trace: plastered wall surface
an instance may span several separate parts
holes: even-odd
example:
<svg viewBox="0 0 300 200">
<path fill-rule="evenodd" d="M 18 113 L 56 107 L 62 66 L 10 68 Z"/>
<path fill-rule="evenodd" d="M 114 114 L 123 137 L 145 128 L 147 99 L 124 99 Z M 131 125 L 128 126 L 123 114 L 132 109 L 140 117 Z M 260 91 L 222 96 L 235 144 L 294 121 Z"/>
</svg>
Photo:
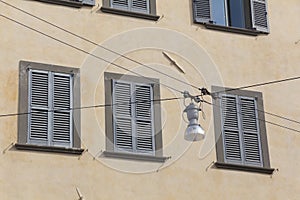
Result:
<svg viewBox="0 0 300 200">
<path fill-rule="evenodd" d="M 0 199 L 7 200 L 20 199 L 24 200 L 41 199 L 74 200 L 79 198 L 76 192 L 76 186 L 87 200 L 96 199 L 137 199 L 141 200 L 160 199 L 275 199 L 300 199 L 300 180 L 298 171 L 300 166 L 300 133 L 266 123 L 271 167 L 280 169 L 271 176 L 262 174 L 219 169 L 210 166 L 217 159 L 214 145 L 213 114 L 211 105 L 204 104 L 205 120 L 201 116 L 199 121 L 207 132 L 206 140 L 195 143 L 184 142 L 183 135 L 186 125 L 182 117 L 184 106 L 183 100 L 161 102 L 164 156 L 172 156 L 165 164 L 106 158 L 99 156 L 105 149 L 105 108 L 87 109 L 81 110 L 81 128 L 82 148 L 89 150 L 80 156 L 64 154 L 16 150 L 11 144 L 17 142 L 17 116 L 0 117 Z M 153 21 L 105 13 L 98 11 L 103 2 L 98 0 L 95 7 L 72 8 L 33 1 L 11 0 L 10 3 L 46 20 L 116 51 L 122 54 L 193 85 L 210 89 L 211 85 L 235 87 L 298 76 L 300 72 L 299 64 L 300 58 L 300 2 L 296 0 L 279 1 L 275 0 L 268 2 L 270 34 L 266 35 L 250 36 L 205 29 L 202 25 L 192 23 L 192 1 L 173 0 L 169 1 L 157 1 L 157 15 L 163 16 L 158 22 Z M 81 84 L 81 105 L 86 106 L 100 104 L 104 104 L 104 72 L 130 74 L 125 70 L 95 58 L 0 17 L 0 114 L 18 113 L 18 92 L 19 62 L 23 60 L 51 64 L 80 68 Z M 120 57 L 19 12 L 0 3 L 1 14 L 7 16 L 74 46 L 138 73 L 161 80 L 161 98 L 181 97 L 181 94 L 165 86 L 171 86 L 181 91 L 187 90 L 194 94 L 199 94 L 197 90 L 137 64 Z M 251 89 L 263 93 L 265 111 L 297 120 L 300 118 L 299 81 L 295 80 Z M 293 129 L 299 130 L 299 124 L 266 114 L 266 120 Z M 182 74 L 162 55 L 162 51 L 168 52 L 187 73 Z M 211 101 L 210 97 L 205 97 L 207 101 Z"/>
</svg>

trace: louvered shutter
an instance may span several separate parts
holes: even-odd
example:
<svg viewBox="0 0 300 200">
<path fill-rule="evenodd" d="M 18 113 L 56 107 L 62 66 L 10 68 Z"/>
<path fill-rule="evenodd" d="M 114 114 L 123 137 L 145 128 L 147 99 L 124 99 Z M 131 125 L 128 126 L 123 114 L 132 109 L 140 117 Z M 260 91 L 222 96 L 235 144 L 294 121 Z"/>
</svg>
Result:
<svg viewBox="0 0 300 200">
<path fill-rule="evenodd" d="M 38 144 L 44 144 L 44 145 L 48 144 L 49 138 L 48 134 L 49 126 L 49 105 L 48 101 L 49 99 L 49 73 L 42 71 L 30 70 L 29 73 L 29 110 L 31 114 L 29 116 L 29 124 L 28 139 L 29 143 Z"/>
<path fill-rule="evenodd" d="M 71 147 L 72 145 L 72 88 L 72 76 L 67 74 L 53 73 L 53 110 L 54 108 L 53 117 L 53 128 L 52 141 L 54 145 L 67 146 Z"/>
<path fill-rule="evenodd" d="M 149 0 L 131 0 L 131 11 L 135 12 L 146 13 L 150 13 L 149 4 Z"/>
<path fill-rule="evenodd" d="M 116 150 L 119 151 L 125 150 L 126 151 L 133 151 L 133 141 L 132 134 L 133 130 L 132 125 L 132 115 L 131 94 L 132 94 L 131 89 L 131 84 L 129 83 L 123 83 L 114 81 L 113 88 L 113 104 L 114 104 L 113 108 L 114 128 L 114 141 Z"/>
<path fill-rule="evenodd" d="M 131 0 L 111 0 L 111 7 L 114 8 L 118 9 L 129 10 L 129 1 Z"/>
<path fill-rule="evenodd" d="M 207 23 L 208 22 L 211 20 L 210 2 L 210 1 L 211 0 L 193 0 L 193 6 L 194 18 L 195 22 Z"/>
<path fill-rule="evenodd" d="M 91 6 L 95 5 L 95 0 L 82 0 L 83 4 L 88 5 L 93 5 Z"/>
<path fill-rule="evenodd" d="M 136 105 L 135 103 L 136 109 L 135 108 L 136 114 L 136 148 L 137 152 L 141 152 L 153 154 L 154 152 L 154 139 L 152 119 L 153 112 L 152 99 L 152 89 L 150 85 L 136 85 L 135 88 L 135 99 Z"/>
<path fill-rule="evenodd" d="M 245 164 L 262 166 L 261 149 L 258 126 L 257 111 L 256 103 L 255 99 L 251 98 L 244 97 L 240 97 L 241 122 L 242 126 L 243 138 L 244 154 Z"/>
<path fill-rule="evenodd" d="M 233 163 L 242 163 L 241 139 L 240 137 L 239 130 L 239 120 L 237 102 L 237 98 L 236 96 L 226 95 L 222 95 L 221 99 L 222 121 L 222 128 L 223 138 L 224 150 L 225 158 L 226 162 Z"/>
<path fill-rule="evenodd" d="M 268 21 L 267 12 L 267 4 L 266 0 L 251 0 L 251 4 L 252 22 L 252 26 L 258 31 L 260 31 L 268 33 L 269 31 Z"/>
</svg>

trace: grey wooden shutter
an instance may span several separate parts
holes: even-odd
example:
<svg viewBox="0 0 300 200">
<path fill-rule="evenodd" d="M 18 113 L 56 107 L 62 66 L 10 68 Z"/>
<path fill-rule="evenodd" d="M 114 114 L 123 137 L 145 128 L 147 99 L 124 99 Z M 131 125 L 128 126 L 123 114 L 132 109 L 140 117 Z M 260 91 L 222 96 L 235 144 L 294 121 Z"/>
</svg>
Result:
<svg viewBox="0 0 300 200">
<path fill-rule="evenodd" d="M 88 5 L 93 5 L 91 6 L 95 5 L 95 0 L 82 0 L 83 4 Z"/>
<path fill-rule="evenodd" d="M 267 4 L 266 0 L 251 0 L 251 4 L 252 22 L 252 26 L 258 31 L 260 31 L 268 33 L 269 31 L 268 21 L 267 12 Z"/>
<path fill-rule="evenodd" d="M 129 10 L 129 0 L 111 0 L 111 7 L 114 8 L 118 9 Z"/>
<path fill-rule="evenodd" d="M 254 98 L 240 97 L 241 120 L 242 127 L 243 137 L 244 154 L 245 164 L 262 166 L 261 149 L 259 134 L 258 122 L 257 115 L 257 109 L 256 102 Z"/>
<path fill-rule="evenodd" d="M 193 0 L 193 4 L 194 20 L 195 22 L 208 23 L 211 19 L 211 11 L 210 0 Z"/>
<path fill-rule="evenodd" d="M 29 110 L 31 114 L 29 115 L 28 138 L 28 143 L 47 145 L 49 140 L 48 132 L 49 130 L 49 102 L 48 104 L 49 98 L 49 73 L 44 71 L 29 70 Z"/>
<path fill-rule="evenodd" d="M 234 163 L 242 163 L 241 139 L 240 137 L 239 130 L 239 120 L 237 102 L 238 100 L 236 96 L 230 95 L 222 95 L 221 100 L 222 122 L 222 128 L 223 140 L 224 150 L 225 162 Z"/>
<path fill-rule="evenodd" d="M 142 152 L 147 153 L 154 154 L 154 144 L 153 123 L 152 125 L 153 120 L 152 115 L 153 117 L 153 104 L 151 100 L 153 99 L 152 88 L 150 85 L 136 85 L 135 88 L 135 99 L 136 105 L 135 103 L 136 110 L 135 108 L 136 116 L 136 148 L 137 152 Z"/>
<path fill-rule="evenodd" d="M 132 134 L 133 130 L 132 125 L 132 115 L 131 94 L 132 94 L 131 89 L 131 84 L 129 83 L 123 83 L 114 81 L 113 84 L 113 102 L 114 106 L 113 107 L 114 129 L 114 141 L 115 147 L 117 151 L 123 150 L 128 151 L 133 151 L 133 139 Z"/>
<path fill-rule="evenodd" d="M 149 4 L 149 0 L 131 0 L 131 11 L 136 12 L 146 13 L 150 13 Z"/>
<path fill-rule="evenodd" d="M 72 76 L 67 74 L 53 73 L 53 110 L 54 108 L 53 117 L 53 145 L 60 145 L 72 147 L 72 90 Z"/>
</svg>

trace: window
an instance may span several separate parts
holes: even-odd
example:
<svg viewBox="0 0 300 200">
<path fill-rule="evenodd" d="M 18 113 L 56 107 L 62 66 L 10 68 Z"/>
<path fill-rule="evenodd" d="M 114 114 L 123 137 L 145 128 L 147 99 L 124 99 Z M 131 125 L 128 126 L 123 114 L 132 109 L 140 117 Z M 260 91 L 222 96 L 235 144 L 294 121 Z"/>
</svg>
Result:
<svg viewBox="0 0 300 200">
<path fill-rule="evenodd" d="M 271 173 L 274 171 L 270 167 L 266 131 L 263 110 L 262 94 L 258 92 L 236 90 L 227 92 L 218 92 L 227 90 L 220 87 L 213 87 L 212 90 L 219 93 L 214 97 L 214 115 L 216 139 L 217 161 L 216 166 L 221 167 L 262 172 L 267 173 Z"/>
<path fill-rule="evenodd" d="M 267 33 L 269 32 L 267 16 L 267 5 L 266 0 L 193 0 L 194 16 L 194 22 L 205 23 L 207 26 L 207 28 L 213 28 L 226 30 L 231 30 L 243 33 L 243 29 L 248 30 L 259 33 L 260 32 Z M 233 29 L 225 29 L 225 27 L 229 27 Z"/>
<path fill-rule="evenodd" d="M 160 110 L 160 102 L 152 100 L 160 98 L 158 80 L 154 79 L 147 79 L 133 76 L 110 73 L 105 73 L 105 94 L 106 104 L 112 104 L 112 107 L 106 107 L 106 135 L 107 139 L 106 144 L 106 151 L 104 155 L 119 157 L 126 158 L 139 159 L 150 161 L 155 161 L 162 162 L 166 159 L 162 155 L 162 140 Z"/>
<path fill-rule="evenodd" d="M 19 113 L 27 113 L 29 114 L 19 116 L 19 120 L 18 143 L 17 147 L 24 148 L 28 147 L 32 148 L 49 147 L 57 147 L 56 151 L 61 148 L 65 149 L 80 148 L 80 140 L 79 136 L 80 126 L 80 114 L 78 110 L 74 112 L 73 107 L 80 107 L 79 86 L 79 69 L 49 65 L 22 61 L 20 63 L 20 78 L 19 82 L 20 86 L 19 107 Z M 81 150 L 75 152 L 79 153 Z"/>
<path fill-rule="evenodd" d="M 95 4 L 95 0 L 35 0 L 38 1 L 43 2 L 56 4 L 61 5 L 69 6 L 74 7 L 78 7 L 78 8 L 83 6 L 86 5 L 94 6 Z"/>
<path fill-rule="evenodd" d="M 103 0 L 103 7 L 100 9 L 104 12 L 123 15 L 128 16 L 142 18 L 152 20 L 158 20 L 160 16 L 156 16 L 156 0 Z"/>
</svg>

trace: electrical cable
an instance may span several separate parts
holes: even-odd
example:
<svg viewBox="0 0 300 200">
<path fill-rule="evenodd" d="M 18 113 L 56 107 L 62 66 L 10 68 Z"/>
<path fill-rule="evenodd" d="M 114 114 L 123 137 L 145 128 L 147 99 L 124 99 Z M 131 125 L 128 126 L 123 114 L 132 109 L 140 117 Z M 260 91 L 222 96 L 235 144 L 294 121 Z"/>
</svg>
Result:
<svg viewBox="0 0 300 200">
<path fill-rule="evenodd" d="M 156 69 L 142 63 L 115 51 L 108 48 L 102 45 L 100 45 L 93 41 L 70 31 L 46 20 L 42 18 L 32 14 L 18 7 L 8 3 L 2 0 L 0 0 L 0 2 L 17 10 L 43 22 L 52 26 L 67 33 L 92 44 L 99 47 L 104 49 L 105 50 L 115 54 L 130 61 L 135 63 L 152 70 L 156 72 L 164 75 L 172 79 L 194 88 L 199 89 L 197 86 L 191 84 L 181 80 L 166 73 L 160 71 Z"/>
<path fill-rule="evenodd" d="M 300 79 L 300 76 L 296 76 L 298 77 L 292 77 L 278 80 L 268 81 L 269 82 L 258 83 L 246 86 L 242 86 L 242 87 L 226 89 L 215 92 L 212 92 L 211 94 L 212 96 L 216 94 L 221 93 L 232 91 L 243 89 L 251 88 L 254 87 L 258 87 L 266 85 L 274 84 L 282 82 L 290 81 Z"/>
<path fill-rule="evenodd" d="M 300 130 L 295 129 L 282 125 L 276 123 L 261 119 L 257 118 L 253 118 L 251 119 L 256 119 L 260 121 L 262 121 L 266 123 L 268 123 L 272 125 L 280 127 L 286 129 L 299 133 L 300 133 Z M 203 102 L 208 104 L 212 106 L 216 106 L 217 107 L 222 108 L 222 107 L 213 103 L 209 102 L 205 100 Z M 237 114 L 240 115 L 241 115 L 241 112 L 237 111 Z"/>
<path fill-rule="evenodd" d="M 101 57 L 84 50 L 80 48 L 63 41 L 47 34 L 43 32 L 26 25 L 14 19 L 8 17 L 2 14 L 0 14 L 0 16 L 17 24 L 33 31 L 49 38 L 54 40 L 60 43 L 70 47 L 76 50 L 84 53 L 91 56 L 103 61 L 109 64 L 111 64 L 119 68 L 134 74 L 138 76 L 142 77 L 149 80 L 153 82 L 153 80 L 138 73 L 128 69 L 122 66 L 109 61 Z M 162 83 L 156 82 L 156 83 L 164 86 L 170 89 L 180 93 L 182 94 L 183 92 L 175 88 Z"/>
<path fill-rule="evenodd" d="M 45 36 L 63 44 L 84 53 L 92 56 L 103 61 L 113 65 L 122 69 L 142 77 L 146 79 L 150 79 L 140 74 L 127 69 L 124 67 L 114 63 L 112 63 L 109 61 L 96 55 L 90 53 L 86 51 L 61 40 L 58 39 L 47 34 L 37 30 L 22 23 L 18 21 L 8 17 L 0 13 L 0 17 L 1 16 L 26 28 Z M 300 77 L 291 77 L 293 78 L 289 78 L 278 80 L 261 83 L 235 88 L 225 90 L 211 93 L 212 95 L 217 93 L 237 90 L 244 89 L 252 87 L 257 87 L 265 85 L 278 83 L 286 81 L 297 80 L 295 79 L 300 79 Z M 182 94 L 182 93 L 184 93 L 177 89 L 162 83 L 159 83 L 159 84 L 169 88 Z M 5 116 L 10 116 L 24 114 L 31 114 L 29 113 L 16 113 L 14 114 L 8 114 L 0 115 L 0 117 Z M 286 119 L 293 122 L 300 123 L 300 122 L 283 117 L 275 114 L 271 114 L 271 115 L 279 117 L 283 119 Z M 0 1 L 1 2 L 6 3 L 1 0 Z M 271 124 L 273 123 L 271 122 L 267 122 Z M 268 114 L 270 113 L 264 112 Z"/>
<path fill-rule="evenodd" d="M 100 104 L 96 105 L 79 107 L 71 108 L 65 109 L 67 108 L 62 109 L 44 110 L 37 111 L 31 112 L 15 113 L 5 114 L 1 114 L 0 117 L 7 117 L 23 115 L 35 114 L 42 113 L 46 113 L 59 111 L 63 111 L 80 110 L 94 108 L 109 107 L 121 105 L 128 105 L 140 103 L 155 102 L 159 101 L 159 102 L 176 100 L 181 99 L 183 99 L 183 97 L 175 97 L 173 98 L 156 99 L 152 100 L 137 101 L 128 103 L 124 103 L 106 104 Z"/>
</svg>

